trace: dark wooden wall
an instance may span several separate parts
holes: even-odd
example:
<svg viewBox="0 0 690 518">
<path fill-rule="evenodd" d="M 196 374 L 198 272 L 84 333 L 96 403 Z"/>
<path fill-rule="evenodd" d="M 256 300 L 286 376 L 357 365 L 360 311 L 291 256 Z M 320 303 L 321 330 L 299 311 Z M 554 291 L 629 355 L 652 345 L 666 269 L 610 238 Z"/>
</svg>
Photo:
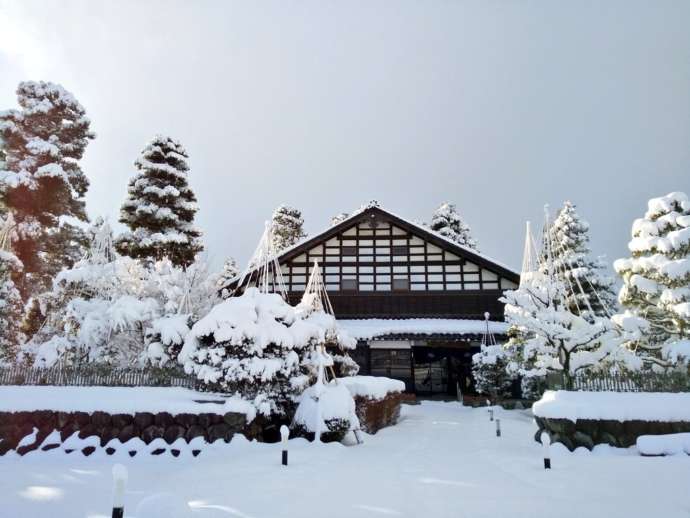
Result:
<svg viewBox="0 0 690 518">
<path fill-rule="evenodd" d="M 420 292 L 354 293 L 350 294 L 330 293 L 329 297 L 333 306 L 336 317 L 345 319 L 364 318 L 450 318 L 483 319 L 486 311 L 490 312 L 492 320 L 503 320 L 503 304 L 498 300 L 502 295 L 502 290 L 447 292 Z M 302 293 L 290 293 L 290 299 L 293 304 L 300 300 Z"/>
</svg>

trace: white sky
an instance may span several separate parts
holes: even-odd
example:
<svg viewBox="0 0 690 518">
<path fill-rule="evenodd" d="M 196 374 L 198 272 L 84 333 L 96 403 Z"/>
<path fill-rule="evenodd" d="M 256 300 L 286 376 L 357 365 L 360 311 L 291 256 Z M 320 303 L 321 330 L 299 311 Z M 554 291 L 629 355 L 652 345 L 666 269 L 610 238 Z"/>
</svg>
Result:
<svg viewBox="0 0 690 518">
<path fill-rule="evenodd" d="M 61 83 L 83 103 L 99 137 L 89 145 L 83 166 L 92 183 L 87 200 L 90 215 L 106 215 L 116 222 L 134 160 L 147 140 L 158 131 L 182 140 L 190 154 L 190 181 L 202 207 L 198 216 L 210 258 L 218 266 L 227 254 L 245 263 L 274 207 L 283 202 L 302 208 L 310 234 L 326 227 L 332 214 L 351 210 L 372 199 L 410 219 L 425 220 L 441 201 L 455 202 L 486 253 L 519 268 L 525 219 L 541 222 L 544 202 L 556 207 L 569 197 L 592 226 L 592 249 L 613 259 L 625 254 L 632 220 L 642 215 L 647 199 L 676 189 L 690 193 L 690 2 L 654 1 L 389 1 L 101 2 L 0 0 L 0 109 L 16 107 L 15 87 L 21 79 L 43 79 Z"/>
</svg>

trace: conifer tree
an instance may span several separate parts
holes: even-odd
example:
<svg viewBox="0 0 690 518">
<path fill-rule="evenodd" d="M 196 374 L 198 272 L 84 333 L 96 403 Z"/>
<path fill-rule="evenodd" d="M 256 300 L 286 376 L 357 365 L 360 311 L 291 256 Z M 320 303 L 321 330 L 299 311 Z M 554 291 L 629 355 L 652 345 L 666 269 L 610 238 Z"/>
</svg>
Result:
<svg viewBox="0 0 690 518">
<path fill-rule="evenodd" d="M 239 275 L 239 269 L 234 258 L 230 257 L 224 262 L 223 268 L 218 277 L 217 283 L 218 293 L 222 299 L 227 299 L 231 294 L 229 287 L 231 281 Z"/>
<path fill-rule="evenodd" d="M 632 257 L 616 260 L 613 267 L 622 278 L 623 284 L 619 294 L 619 301 L 625 310 L 622 314 L 615 315 L 613 319 L 625 332 L 629 347 L 641 353 L 645 360 L 652 363 L 667 366 L 682 358 L 690 361 L 690 201 L 685 193 L 674 192 L 662 197 L 651 199 L 644 217 L 635 220 L 632 226 L 632 238 L 628 246 Z"/>
<path fill-rule="evenodd" d="M 472 237 L 470 228 L 463 220 L 458 213 L 455 205 L 444 202 L 434 211 L 429 227 L 434 231 L 462 246 L 468 247 L 479 253 L 479 246 L 477 241 Z"/>
<path fill-rule="evenodd" d="M 17 91 L 19 109 L 0 112 L 0 137 L 3 141 L 4 164 L 0 170 L 0 204 L 12 213 L 17 223 L 17 239 L 13 244 L 15 254 L 23 265 L 22 273 L 15 272 L 14 279 L 24 299 L 49 288 L 53 276 L 65 266 L 70 267 L 82 254 L 85 237 L 78 227 L 65 222 L 65 216 L 87 221 L 84 198 L 90 183 L 79 165 L 89 140 L 95 138 L 84 109 L 73 95 L 59 85 L 47 82 L 26 81 L 19 84 Z"/>
<path fill-rule="evenodd" d="M 616 298 L 611 277 L 605 276 L 605 266 L 602 261 L 591 258 L 591 251 L 589 247 L 589 224 L 581 219 L 572 202 L 566 201 L 550 228 L 550 236 L 555 275 L 562 283 L 565 289 L 564 302 L 570 312 L 581 315 L 590 320 L 593 316 L 604 317 L 609 316 L 616 308 Z"/>
<path fill-rule="evenodd" d="M 12 252 L 11 247 L 11 235 L 14 225 L 12 215 L 8 214 L 4 221 L 0 218 L 0 365 L 5 362 L 9 363 L 15 361 L 19 346 L 23 338 L 20 328 L 23 308 L 21 297 L 12 279 L 12 274 L 22 271 L 22 264 Z"/>
<path fill-rule="evenodd" d="M 272 218 L 275 250 L 279 252 L 292 246 L 306 236 L 303 227 L 304 222 L 300 210 L 284 205 L 280 205 L 274 212 Z"/>
<path fill-rule="evenodd" d="M 152 262 L 167 258 L 176 266 L 186 267 L 193 263 L 196 254 L 204 249 L 200 241 L 201 233 L 194 225 L 194 218 L 198 209 L 195 196 L 188 184 L 188 154 L 180 143 L 172 138 L 158 135 L 145 147 L 135 164 L 138 171 L 129 183 L 127 197 L 121 208 L 120 222 L 128 226 L 130 230 L 119 237 L 116 243 L 117 250 L 123 255 Z"/>
<path fill-rule="evenodd" d="M 349 216 L 349 214 L 345 212 L 341 212 L 331 218 L 331 226 L 334 226 L 339 224 L 343 221 L 347 219 Z"/>
</svg>

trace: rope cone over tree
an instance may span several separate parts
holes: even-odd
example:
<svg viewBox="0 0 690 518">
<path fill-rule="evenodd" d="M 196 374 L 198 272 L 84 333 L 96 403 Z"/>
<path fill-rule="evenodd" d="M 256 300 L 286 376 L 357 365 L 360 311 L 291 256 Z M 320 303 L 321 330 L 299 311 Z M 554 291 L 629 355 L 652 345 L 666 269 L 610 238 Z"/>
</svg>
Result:
<svg viewBox="0 0 690 518">
<path fill-rule="evenodd" d="M 571 388 L 574 376 L 585 369 L 618 366 L 639 367 L 639 361 L 622 348 L 620 334 L 606 315 L 612 313 L 606 299 L 599 292 L 601 284 L 591 279 L 591 271 L 583 265 L 583 258 L 576 255 L 567 255 L 552 226 L 547 207 L 545 207 L 545 222 L 540 254 L 535 253 L 535 241 L 528 224 L 521 282 L 518 289 L 505 292 L 502 301 L 506 304 L 505 309 L 506 320 L 511 324 L 511 339 L 507 345 L 511 353 L 509 370 L 523 378 L 523 393 L 525 388 L 524 380 L 532 381 L 544 378 L 548 372 L 558 372 L 562 374 L 567 388 Z M 565 256 L 575 260 L 563 260 Z M 596 310 L 592 301 L 596 301 Z"/>
<path fill-rule="evenodd" d="M 326 347 L 347 350 L 357 343 L 338 327 L 325 291 L 318 264 L 314 265 L 308 289 L 299 305 L 291 306 L 287 301 L 287 295 L 274 243 L 273 226 L 269 221 L 265 227 L 257 248 L 240 280 L 235 294 L 213 308 L 210 313 L 195 324 L 186 339 L 179 358 L 186 372 L 196 375 L 209 390 L 219 390 L 230 394 L 238 403 L 251 406 L 255 413 L 270 419 L 285 419 L 291 417 L 308 386 L 321 383 L 324 393 L 331 394 L 333 381 L 327 384 L 324 369 L 334 366 L 333 358 L 326 351 Z M 328 404 L 324 411 L 328 414 Z"/>
</svg>

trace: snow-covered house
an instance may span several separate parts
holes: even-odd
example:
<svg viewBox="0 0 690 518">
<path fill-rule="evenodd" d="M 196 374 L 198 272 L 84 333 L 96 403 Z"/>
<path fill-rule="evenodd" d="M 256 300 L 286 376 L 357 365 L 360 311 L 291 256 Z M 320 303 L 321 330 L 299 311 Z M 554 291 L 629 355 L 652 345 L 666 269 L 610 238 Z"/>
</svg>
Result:
<svg viewBox="0 0 690 518">
<path fill-rule="evenodd" d="M 358 342 L 357 350 L 352 355 L 361 367 L 360 374 L 383 375 L 405 381 L 408 390 L 424 394 L 455 394 L 458 383 L 465 392 L 472 391 L 471 360 L 487 328 L 484 313 L 490 314 L 489 330 L 498 336 L 506 334 L 507 326 L 503 321 L 503 305 L 499 300 L 504 290 L 515 288 L 519 282 L 519 273 L 482 254 L 462 246 L 423 226 L 405 219 L 373 203 L 319 234 L 311 237 L 283 251 L 278 258 L 290 302 L 297 303 L 304 292 L 313 262 L 317 261 L 323 269 L 325 285 L 338 321 Z"/>
</svg>

